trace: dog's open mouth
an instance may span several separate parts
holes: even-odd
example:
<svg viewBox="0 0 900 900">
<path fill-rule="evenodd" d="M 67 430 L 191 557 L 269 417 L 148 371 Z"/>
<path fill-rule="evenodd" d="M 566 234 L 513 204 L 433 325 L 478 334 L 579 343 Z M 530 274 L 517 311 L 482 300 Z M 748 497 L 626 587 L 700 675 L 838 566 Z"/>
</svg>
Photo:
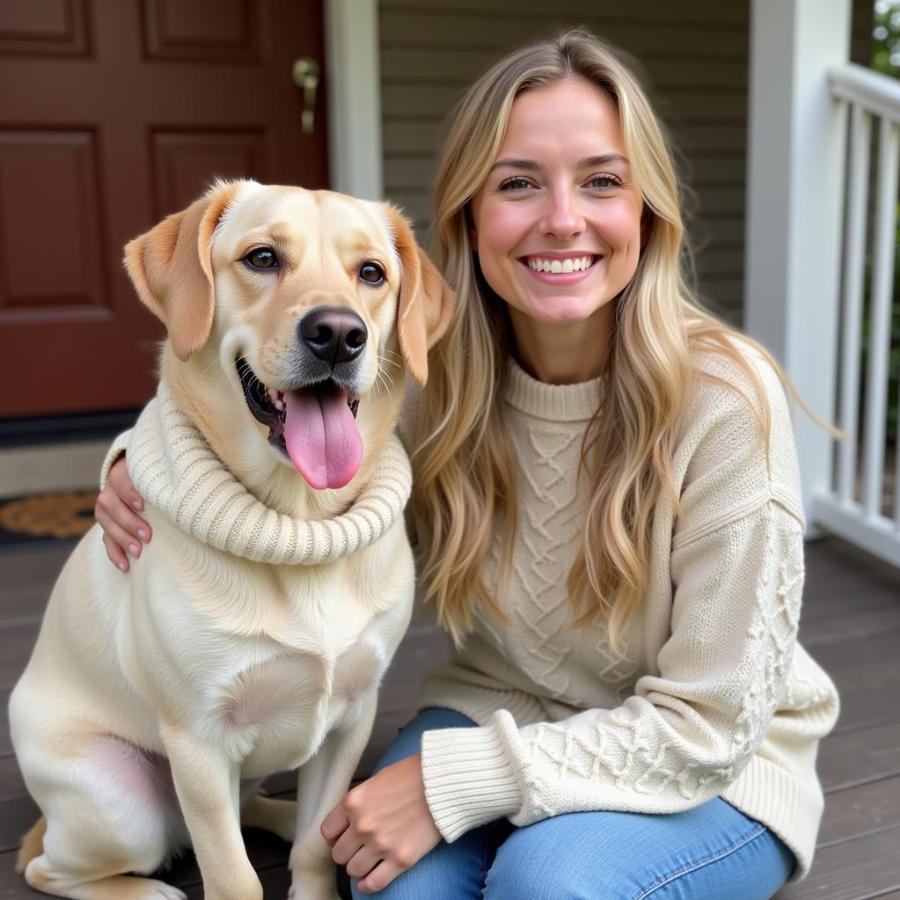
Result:
<svg viewBox="0 0 900 900">
<path fill-rule="evenodd" d="M 359 403 L 345 388 L 330 380 L 304 386 L 296 390 L 282 391 L 270 388 L 261 381 L 244 358 L 240 356 L 235 362 L 247 405 L 256 419 L 269 428 L 269 442 L 287 456 L 309 484 L 317 490 L 343 487 L 354 477 L 362 461 L 362 442 L 355 422 Z"/>
</svg>

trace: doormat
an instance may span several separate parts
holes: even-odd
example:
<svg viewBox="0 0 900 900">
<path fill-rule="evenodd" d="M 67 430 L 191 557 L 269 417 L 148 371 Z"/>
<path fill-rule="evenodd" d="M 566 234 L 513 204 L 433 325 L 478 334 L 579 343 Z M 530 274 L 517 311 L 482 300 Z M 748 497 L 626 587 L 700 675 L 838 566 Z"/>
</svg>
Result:
<svg viewBox="0 0 900 900">
<path fill-rule="evenodd" d="M 80 537 L 90 529 L 94 522 L 93 512 L 97 494 L 97 490 L 61 492 L 27 496 L 0 500 L 0 546 L 47 539 L 69 540 Z"/>
</svg>

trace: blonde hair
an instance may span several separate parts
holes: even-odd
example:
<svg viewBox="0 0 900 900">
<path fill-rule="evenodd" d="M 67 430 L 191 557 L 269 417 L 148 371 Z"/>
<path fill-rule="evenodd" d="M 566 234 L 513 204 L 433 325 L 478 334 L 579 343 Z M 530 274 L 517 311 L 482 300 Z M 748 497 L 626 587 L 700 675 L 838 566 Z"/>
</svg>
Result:
<svg viewBox="0 0 900 900">
<path fill-rule="evenodd" d="M 615 103 L 633 176 L 643 194 L 645 242 L 634 276 L 616 302 L 615 328 L 607 361 L 605 387 L 582 445 L 581 472 L 591 493 L 580 548 L 567 580 L 576 625 L 605 619 L 614 647 L 625 624 L 638 608 L 646 585 L 651 524 L 656 503 L 666 497 L 676 509 L 678 498 L 672 475 L 675 428 L 697 370 L 691 356 L 700 349 L 722 352 L 743 368 L 760 399 L 765 396 L 758 374 L 732 342 L 734 331 L 697 306 L 683 273 L 686 254 L 678 184 L 666 138 L 638 81 L 608 46 L 586 31 L 574 30 L 518 50 L 498 62 L 470 88 L 457 107 L 437 175 L 435 202 L 436 260 L 459 299 L 449 330 L 430 355 L 429 376 L 413 427 L 415 477 L 412 510 L 420 547 L 420 570 L 426 598 L 436 605 L 439 619 L 458 645 L 471 628 L 476 607 L 504 619 L 501 605 L 485 584 L 482 566 L 500 530 L 500 596 L 510 575 L 517 514 L 512 449 L 502 421 L 502 400 L 512 336 L 504 304 L 485 283 L 472 253 L 468 204 L 484 182 L 502 144 L 514 99 L 522 92 L 572 77 L 584 78 L 601 88 Z M 755 404 L 762 434 L 769 436 L 768 404 Z M 779 373 L 779 367 L 766 351 L 754 344 Z"/>
</svg>

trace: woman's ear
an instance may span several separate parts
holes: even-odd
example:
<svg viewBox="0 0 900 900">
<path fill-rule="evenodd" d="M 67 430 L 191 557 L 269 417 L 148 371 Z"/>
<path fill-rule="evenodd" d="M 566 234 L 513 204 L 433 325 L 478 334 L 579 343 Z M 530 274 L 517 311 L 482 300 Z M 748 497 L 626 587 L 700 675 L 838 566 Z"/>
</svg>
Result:
<svg viewBox="0 0 900 900">
<path fill-rule="evenodd" d="M 214 284 L 210 253 L 213 232 L 222 214 L 238 190 L 240 181 L 217 185 L 183 211 L 171 215 L 144 234 L 130 241 L 125 248 L 124 264 L 141 300 L 165 325 L 178 359 L 184 360 L 205 344 L 210 332 L 214 316 Z"/>
<path fill-rule="evenodd" d="M 422 386 L 426 383 L 428 371 L 427 352 L 447 330 L 455 304 L 455 296 L 435 266 L 417 244 L 408 221 L 395 207 L 386 206 L 386 211 L 401 265 L 399 296 L 396 320 L 399 343 L 405 367 L 410 376 Z"/>
</svg>

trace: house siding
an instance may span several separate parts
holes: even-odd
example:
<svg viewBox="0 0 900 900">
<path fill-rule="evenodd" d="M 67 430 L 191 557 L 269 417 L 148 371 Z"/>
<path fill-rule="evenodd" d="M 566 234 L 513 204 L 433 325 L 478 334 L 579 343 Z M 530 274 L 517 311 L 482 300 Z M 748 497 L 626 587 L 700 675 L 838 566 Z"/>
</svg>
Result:
<svg viewBox="0 0 900 900">
<path fill-rule="evenodd" d="M 468 85 L 504 52 L 563 28 L 582 24 L 631 55 L 676 148 L 679 172 L 686 188 L 686 210 L 700 293 L 709 307 L 738 324 L 742 313 L 750 2 L 642 0 L 629 6 L 607 0 L 454 0 L 381 0 L 379 11 L 385 193 L 414 220 L 420 239 L 427 240 L 431 209 L 431 191 L 436 155 L 443 140 L 447 115 Z M 852 59 L 865 62 L 869 54 L 872 17 L 872 0 L 854 0 Z"/>
</svg>

